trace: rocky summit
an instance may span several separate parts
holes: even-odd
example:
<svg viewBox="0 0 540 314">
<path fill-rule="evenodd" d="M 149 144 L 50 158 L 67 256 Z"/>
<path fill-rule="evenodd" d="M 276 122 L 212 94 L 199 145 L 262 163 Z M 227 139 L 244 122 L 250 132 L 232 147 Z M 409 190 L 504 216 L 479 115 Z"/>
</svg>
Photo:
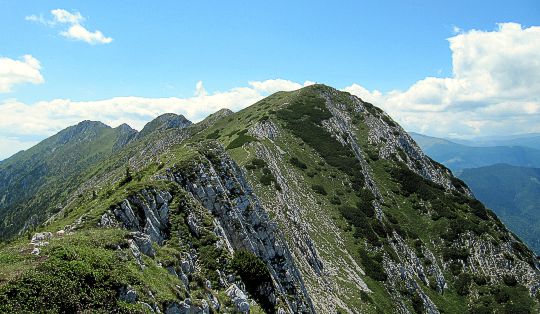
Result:
<svg viewBox="0 0 540 314">
<path fill-rule="evenodd" d="M 0 163 L 0 231 L 3 241 L 0 247 L 0 312 L 208 313 L 539 313 L 540 266 L 532 251 L 503 225 L 494 213 L 473 197 L 468 187 L 449 170 L 426 156 L 412 138 L 381 109 L 356 97 L 323 85 L 313 85 L 296 91 L 276 93 L 236 113 L 224 109 L 194 125 L 183 117 L 166 113 L 138 132 L 125 125 L 113 129 L 100 123 L 87 121 L 69 128 L 35 146 Z"/>
</svg>

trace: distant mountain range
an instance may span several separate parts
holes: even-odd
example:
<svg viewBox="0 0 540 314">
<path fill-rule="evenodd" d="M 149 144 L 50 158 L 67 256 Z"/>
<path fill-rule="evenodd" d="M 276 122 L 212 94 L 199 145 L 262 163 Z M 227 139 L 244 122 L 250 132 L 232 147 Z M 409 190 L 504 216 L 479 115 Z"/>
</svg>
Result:
<svg viewBox="0 0 540 314">
<path fill-rule="evenodd" d="M 523 134 L 502 136 L 498 136 L 480 137 L 468 140 L 454 139 L 450 139 L 450 141 L 460 144 L 471 146 L 481 147 L 492 146 L 516 146 L 527 147 L 540 150 L 540 133 L 530 133 L 528 134 Z"/>
<path fill-rule="evenodd" d="M 498 164 L 490 166 L 477 168 L 466 169 L 456 174 L 466 182 L 480 200 L 495 211 L 500 218 L 517 234 L 539 254 L 540 252 L 540 169 L 513 166 L 504 164 Z"/>
<path fill-rule="evenodd" d="M 414 139 L 430 157 L 442 163 L 454 171 L 467 168 L 473 168 L 487 166 L 502 163 L 518 166 L 527 167 L 540 168 L 540 149 L 523 146 L 469 146 L 456 143 L 446 139 L 437 138 L 415 133 L 410 133 Z M 522 142 L 528 142 L 534 147 L 535 137 L 521 139 Z M 493 143 L 500 143 L 510 140 L 498 141 L 492 140 Z"/>
<path fill-rule="evenodd" d="M 455 175 L 467 183 L 477 198 L 493 209 L 505 224 L 525 241 L 540 256 L 540 150 L 534 148 L 540 146 L 540 134 L 529 134 L 514 136 L 481 138 L 469 141 L 463 141 L 459 144 L 450 140 L 432 137 L 415 133 L 410 133 L 415 140 L 430 157 L 453 170 Z M 467 146 L 462 143 L 473 145 L 473 143 L 480 146 Z M 513 146 L 499 146 L 507 143 Z M 516 146 L 518 143 L 525 146 Z"/>
</svg>

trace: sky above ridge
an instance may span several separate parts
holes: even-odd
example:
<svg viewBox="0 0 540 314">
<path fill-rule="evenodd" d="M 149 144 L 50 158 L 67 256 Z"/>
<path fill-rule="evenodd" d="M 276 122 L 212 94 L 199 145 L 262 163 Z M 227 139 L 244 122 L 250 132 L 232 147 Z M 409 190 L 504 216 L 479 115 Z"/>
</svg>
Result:
<svg viewBox="0 0 540 314">
<path fill-rule="evenodd" d="M 0 1 L 0 160 L 29 147 L 64 128 L 85 119 L 96 120 L 115 126 L 125 122 L 138 129 L 157 115 L 167 112 L 183 114 L 194 122 L 223 107 L 239 110 L 276 91 L 292 90 L 317 82 L 350 92 L 384 109 L 407 130 L 442 137 L 466 137 L 540 132 L 540 1 L 455 1 L 444 3 L 437 1 L 169 1 Z"/>
</svg>

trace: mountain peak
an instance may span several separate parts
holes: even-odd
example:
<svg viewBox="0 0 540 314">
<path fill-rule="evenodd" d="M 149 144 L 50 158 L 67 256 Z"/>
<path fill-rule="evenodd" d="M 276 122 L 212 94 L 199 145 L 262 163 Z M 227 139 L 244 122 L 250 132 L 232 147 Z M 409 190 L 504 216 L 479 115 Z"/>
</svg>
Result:
<svg viewBox="0 0 540 314">
<path fill-rule="evenodd" d="M 116 129 L 117 129 L 122 132 L 131 132 L 133 131 L 138 132 L 126 123 L 122 123 L 122 124 L 115 128 Z"/>
<path fill-rule="evenodd" d="M 109 126 L 99 121 L 84 120 L 73 126 L 71 126 L 61 131 L 57 135 L 57 143 L 61 144 L 65 144 L 73 139 L 78 138 L 81 140 L 86 140 L 91 139 L 97 136 L 99 132 L 105 129 L 110 129 Z"/>
<path fill-rule="evenodd" d="M 145 136 L 155 131 L 158 131 L 175 128 L 182 129 L 192 124 L 192 122 L 187 119 L 182 115 L 177 114 L 173 113 L 166 113 L 157 117 L 153 120 L 147 123 L 138 135 L 140 137 Z"/>
</svg>

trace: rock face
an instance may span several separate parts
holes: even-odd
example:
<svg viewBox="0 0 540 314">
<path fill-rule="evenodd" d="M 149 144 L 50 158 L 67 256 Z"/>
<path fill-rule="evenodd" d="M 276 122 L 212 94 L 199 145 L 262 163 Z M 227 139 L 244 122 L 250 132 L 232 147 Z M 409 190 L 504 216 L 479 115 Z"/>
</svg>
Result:
<svg viewBox="0 0 540 314">
<path fill-rule="evenodd" d="M 189 172 L 169 170 L 170 179 L 182 186 L 196 199 L 216 217 L 218 229 L 222 232 L 224 239 L 233 250 L 248 249 L 267 262 L 275 284 L 276 292 L 283 297 L 290 312 L 312 312 L 313 308 L 300 274 L 295 265 L 286 243 L 277 229 L 277 225 L 271 222 L 267 213 L 262 207 L 245 178 L 241 170 L 228 156 L 219 145 L 210 145 L 199 148 L 205 159 Z M 269 299 L 275 299 L 276 296 L 269 295 Z"/>
<path fill-rule="evenodd" d="M 146 190 L 144 189 L 139 192 L 139 195 L 133 195 L 114 208 L 113 212 L 117 219 L 119 219 L 127 229 L 145 234 L 149 236 L 151 240 L 161 246 L 167 237 L 169 226 L 169 203 L 172 198 L 171 193 L 152 190 Z M 108 225 L 108 212 L 102 218 L 102 225 Z"/>
</svg>

